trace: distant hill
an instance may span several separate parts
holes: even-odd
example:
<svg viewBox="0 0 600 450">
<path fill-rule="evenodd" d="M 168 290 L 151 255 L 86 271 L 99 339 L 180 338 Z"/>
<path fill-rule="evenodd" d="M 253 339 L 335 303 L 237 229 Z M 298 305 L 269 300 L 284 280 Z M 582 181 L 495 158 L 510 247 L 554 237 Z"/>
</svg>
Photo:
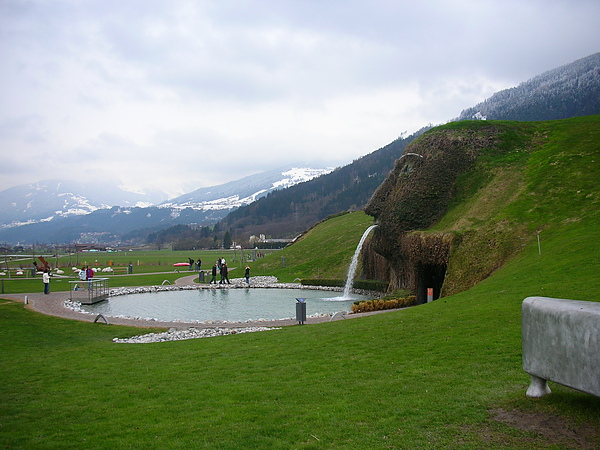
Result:
<svg viewBox="0 0 600 450">
<path fill-rule="evenodd" d="M 596 53 L 567 65 L 548 71 L 531 79 L 515 87 L 498 92 L 483 102 L 471 108 L 464 110 L 455 121 L 477 119 L 531 121 L 563 119 L 573 117 L 600 114 L 600 53 Z"/>
<path fill-rule="evenodd" d="M 0 227 L 9 225 L 16 226 L 21 224 L 32 223 L 73 216 L 88 214 L 99 209 L 105 209 L 114 206 L 130 207 L 148 205 L 160 202 L 166 198 L 166 194 L 161 192 L 142 194 L 128 191 L 119 187 L 116 181 L 111 181 L 101 184 L 83 183 L 61 180 L 45 180 L 39 182 L 17 186 L 0 192 Z"/>
<path fill-rule="evenodd" d="M 290 166 L 263 172 L 217 186 L 201 188 L 189 193 L 162 203 L 160 207 L 181 208 L 188 208 L 206 210 L 225 210 L 230 211 L 241 206 L 249 204 L 267 195 L 274 190 L 284 189 L 331 172 L 333 168 L 288 167 Z"/>
</svg>

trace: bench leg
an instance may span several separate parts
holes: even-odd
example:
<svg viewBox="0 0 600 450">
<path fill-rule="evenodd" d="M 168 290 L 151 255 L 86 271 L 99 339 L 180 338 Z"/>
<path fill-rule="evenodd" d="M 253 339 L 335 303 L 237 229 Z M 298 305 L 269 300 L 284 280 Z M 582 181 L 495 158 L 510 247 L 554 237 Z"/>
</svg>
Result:
<svg viewBox="0 0 600 450">
<path fill-rule="evenodd" d="M 551 391 L 548 385 L 546 380 L 530 374 L 531 380 L 530 384 L 526 392 L 526 397 L 539 398 L 551 393 Z"/>
</svg>

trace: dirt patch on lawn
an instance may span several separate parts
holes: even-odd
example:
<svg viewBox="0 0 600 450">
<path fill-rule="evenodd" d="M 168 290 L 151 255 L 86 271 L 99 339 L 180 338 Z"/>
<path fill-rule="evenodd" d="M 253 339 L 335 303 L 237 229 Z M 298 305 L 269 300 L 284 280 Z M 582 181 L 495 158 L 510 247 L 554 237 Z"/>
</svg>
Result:
<svg viewBox="0 0 600 450">
<path fill-rule="evenodd" d="M 600 430 L 593 426 L 584 424 L 576 424 L 569 422 L 561 417 L 545 413 L 537 412 L 526 412 L 515 410 L 508 411 L 501 408 L 489 410 L 491 419 L 508 425 L 520 430 L 535 433 L 545 440 L 551 445 L 558 446 L 562 448 L 587 449 L 596 449 L 600 448 Z"/>
</svg>

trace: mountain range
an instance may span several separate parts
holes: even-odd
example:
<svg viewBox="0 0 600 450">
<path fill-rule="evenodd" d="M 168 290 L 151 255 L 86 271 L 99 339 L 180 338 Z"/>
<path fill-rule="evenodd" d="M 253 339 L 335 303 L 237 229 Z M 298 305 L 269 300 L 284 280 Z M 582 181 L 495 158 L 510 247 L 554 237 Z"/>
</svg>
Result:
<svg viewBox="0 0 600 450">
<path fill-rule="evenodd" d="M 251 203 L 273 191 L 287 188 L 331 172 L 333 168 L 288 167 L 290 168 L 280 168 L 245 177 L 239 180 L 226 183 L 222 185 L 198 189 L 192 192 L 162 203 L 161 207 L 176 209 L 190 208 L 200 210 L 224 210 L 229 211 Z"/>
<path fill-rule="evenodd" d="M 219 186 L 200 189 L 168 201 L 157 200 L 162 194 L 142 195 L 115 188 L 107 190 L 106 186 L 86 186 L 60 181 L 50 181 L 16 187 L 0 192 L 0 242 L 42 243 L 85 242 L 116 242 L 124 240 L 142 240 L 151 232 L 178 224 L 216 225 L 219 230 L 230 230 L 233 235 L 265 234 L 274 237 L 292 237 L 328 216 L 342 211 L 362 209 L 393 167 L 407 145 L 433 126 L 429 125 L 408 137 L 399 139 L 341 168 L 294 169 L 290 167 L 258 174 Z M 600 52 L 567 65 L 548 71 L 515 87 L 498 92 L 483 102 L 463 111 L 457 118 L 450 120 L 551 120 L 600 113 Z M 243 242 L 244 236 L 235 239 Z"/>
<path fill-rule="evenodd" d="M 0 241 L 19 243 L 62 243 L 83 240 L 96 243 L 114 242 L 136 229 L 141 229 L 141 233 L 133 233 L 132 239 L 154 230 L 177 224 L 189 224 L 212 225 L 233 210 L 256 200 L 277 189 L 283 189 L 330 172 L 331 168 L 284 167 L 250 176 L 218 186 L 199 189 L 168 201 L 163 201 L 165 194 L 158 192 L 148 195 L 126 191 L 117 187 L 103 186 L 53 180 L 19 186 L 0 192 Z"/>
<path fill-rule="evenodd" d="M 51 220 L 56 218 L 87 214 L 91 213 L 99 209 L 105 209 L 114 206 L 149 206 L 160 202 L 165 198 L 165 194 L 158 192 L 143 194 L 127 191 L 117 186 L 117 183 L 108 181 L 104 184 L 88 184 L 62 180 L 45 180 L 37 183 L 16 186 L 0 192 L 0 227 L 16 226 Z"/>
</svg>

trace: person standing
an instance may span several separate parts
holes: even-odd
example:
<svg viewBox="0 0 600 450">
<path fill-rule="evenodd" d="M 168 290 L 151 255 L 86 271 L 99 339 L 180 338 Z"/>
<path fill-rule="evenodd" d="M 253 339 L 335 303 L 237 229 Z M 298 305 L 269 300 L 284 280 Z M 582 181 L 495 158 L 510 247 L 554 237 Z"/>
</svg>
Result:
<svg viewBox="0 0 600 450">
<path fill-rule="evenodd" d="M 217 283 L 216 279 L 217 273 L 217 264 L 215 263 L 212 268 L 212 277 L 209 284 L 211 284 L 214 282 L 216 285 Z"/>
<path fill-rule="evenodd" d="M 231 283 L 228 277 L 228 271 L 227 264 L 223 262 L 221 265 L 221 277 L 220 284 L 226 284 L 224 283 L 230 284 L 232 284 Z"/>
<path fill-rule="evenodd" d="M 50 275 L 48 269 L 44 269 L 43 276 L 42 274 L 42 279 L 44 286 L 44 294 L 49 294 L 50 292 Z"/>
<path fill-rule="evenodd" d="M 88 289 L 92 289 L 92 279 L 94 276 L 94 271 L 88 266 L 86 266 L 86 278 L 88 286 L 87 287 Z"/>
<path fill-rule="evenodd" d="M 246 282 L 249 286 L 250 284 L 249 280 L 250 276 L 250 269 L 248 265 L 246 265 L 245 272 L 245 276 Z"/>
</svg>

